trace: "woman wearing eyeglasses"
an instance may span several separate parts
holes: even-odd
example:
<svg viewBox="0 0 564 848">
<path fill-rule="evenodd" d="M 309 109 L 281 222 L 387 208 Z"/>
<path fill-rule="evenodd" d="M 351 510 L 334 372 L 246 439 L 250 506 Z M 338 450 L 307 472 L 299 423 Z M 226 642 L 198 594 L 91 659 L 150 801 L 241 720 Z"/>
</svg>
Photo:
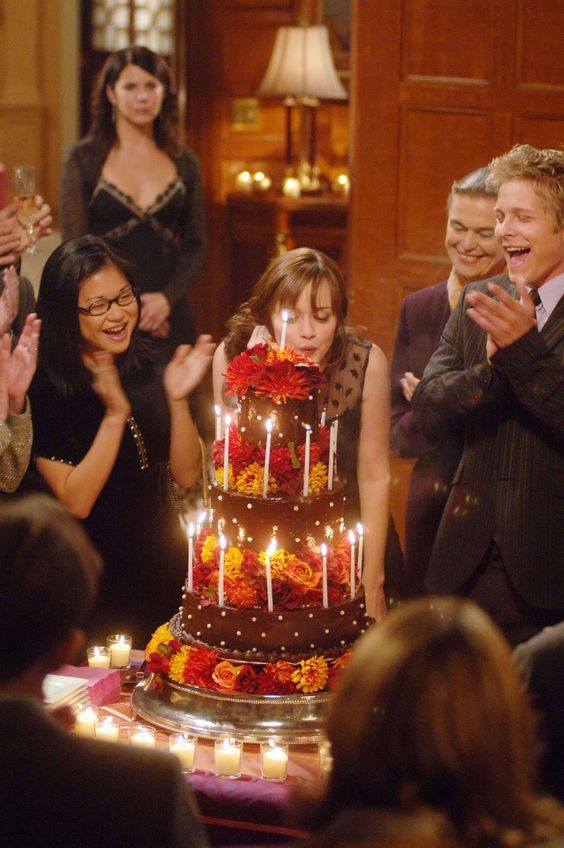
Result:
<svg viewBox="0 0 564 848">
<path fill-rule="evenodd" d="M 214 347 L 209 336 L 201 336 L 194 347 L 180 345 L 164 371 L 137 331 L 140 309 L 138 292 L 132 287 L 128 266 L 97 236 L 82 236 L 62 244 L 48 260 L 43 271 L 37 305 L 42 324 L 38 371 L 30 389 L 34 431 L 33 451 L 37 470 L 54 494 L 78 517 L 82 519 L 106 563 L 100 600 L 90 634 L 102 636 L 112 632 L 130 632 L 139 646 L 157 625 L 168 617 L 178 596 L 186 565 L 185 542 L 174 507 L 172 481 L 189 488 L 201 475 L 199 440 L 187 399 L 207 371 Z"/>
</svg>

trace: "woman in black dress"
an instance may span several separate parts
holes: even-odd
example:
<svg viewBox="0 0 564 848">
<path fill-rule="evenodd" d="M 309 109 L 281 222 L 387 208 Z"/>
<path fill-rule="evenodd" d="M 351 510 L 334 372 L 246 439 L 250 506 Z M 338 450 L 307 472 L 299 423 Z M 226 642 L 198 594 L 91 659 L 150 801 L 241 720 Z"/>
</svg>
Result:
<svg viewBox="0 0 564 848">
<path fill-rule="evenodd" d="M 199 162 L 194 152 L 179 144 L 177 100 L 171 85 L 170 73 L 165 61 L 146 47 L 133 46 L 111 55 L 102 69 L 93 101 L 93 122 L 89 135 L 70 150 L 63 168 L 61 194 L 61 215 L 63 239 L 89 233 L 100 235 L 121 255 L 132 263 L 141 295 L 140 329 L 163 342 L 169 353 L 178 343 L 193 343 L 194 329 L 187 297 L 188 288 L 201 270 L 206 254 L 206 238 Z"/>
<path fill-rule="evenodd" d="M 39 368 L 30 390 L 34 432 L 33 452 L 38 473 L 73 514 L 83 519 L 106 564 L 100 599 L 90 631 L 99 635 L 120 631 L 132 632 L 135 644 L 141 644 L 171 613 L 178 600 L 186 563 L 185 541 L 174 506 L 173 480 L 183 486 L 193 485 L 201 472 L 199 440 L 187 399 L 207 371 L 213 350 L 210 337 L 201 336 L 194 348 L 180 345 L 165 369 L 147 349 L 149 344 L 138 335 L 139 299 L 126 266 L 99 237 L 83 236 L 65 243 L 52 254 L 44 267 L 37 307 L 43 329 L 39 353 Z"/>
</svg>

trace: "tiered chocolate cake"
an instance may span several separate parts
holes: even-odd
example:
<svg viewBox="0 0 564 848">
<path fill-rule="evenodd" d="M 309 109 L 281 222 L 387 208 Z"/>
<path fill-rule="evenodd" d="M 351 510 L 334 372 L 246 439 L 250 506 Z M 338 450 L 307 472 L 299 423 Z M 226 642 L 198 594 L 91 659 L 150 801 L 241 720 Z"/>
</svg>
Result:
<svg viewBox="0 0 564 848">
<path fill-rule="evenodd" d="M 216 478 L 211 488 L 211 507 L 201 525 L 189 530 L 189 565 L 183 604 L 177 616 L 157 631 L 148 647 L 149 668 L 175 682 L 226 693 L 271 695 L 308 694 L 326 691 L 343 665 L 351 646 L 371 622 L 364 609 L 358 539 L 345 528 L 343 486 L 336 474 L 336 424 L 331 431 L 319 422 L 318 393 L 325 379 L 318 366 L 296 353 L 261 344 L 233 359 L 226 374 L 226 391 L 238 397 L 236 420 L 217 421 L 213 455 Z"/>
</svg>

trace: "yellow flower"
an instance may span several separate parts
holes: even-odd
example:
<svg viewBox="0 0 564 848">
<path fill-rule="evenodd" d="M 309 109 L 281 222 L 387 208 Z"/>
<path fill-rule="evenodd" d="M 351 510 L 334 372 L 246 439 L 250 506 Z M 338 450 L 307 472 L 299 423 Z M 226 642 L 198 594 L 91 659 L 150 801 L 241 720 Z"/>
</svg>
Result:
<svg viewBox="0 0 564 848">
<path fill-rule="evenodd" d="M 170 658 L 170 663 L 169 678 L 178 683 L 185 683 L 185 672 L 186 666 L 189 661 L 191 651 L 191 647 L 187 645 L 183 645 L 180 650 Z"/>
<path fill-rule="evenodd" d="M 264 469 L 258 462 L 254 462 L 249 465 L 238 475 L 235 487 L 240 493 L 248 495 L 262 495 L 263 491 L 264 477 Z M 268 491 L 276 491 L 278 487 L 275 478 L 269 474 L 269 482 Z"/>
<path fill-rule="evenodd" d="M 241 567 L 243 560 L 243 554 L 237 547 L 229 547 L 225 554 L 224 565 L 224 575 L 233 579 L 241 576 L 242 571 Z"/>
<path fill-rule="evenodd" d="M 202 545 L 201 555 L 201 559 L 203 563 L 209 564 L 214 561 L 214 557 L 215 551 L 217 547 L 217 540 L 214 534 L 209 534 L 205 539 Z"/>
<path fill-rule="evenodd" d="M 327 486 L 328 479 L 327 470 L 327 466 L 321 462 L 317 462 L 310 468 L 309 483 L 309 488 L 310 492 L 319 492 Z"/>
<path fill-rule="evenodd" d="M 274 551 L 270 558 L 271 574 L 273 578 L 283 578 L 287 569 L 287 563 L 290 556 L 284 548 L 281 548 Z M 259 562 L 262 565 L 264 574 L 266 567 L 266 551 L 261 551 L 258 556 Z"/>
<path fill-rule="evenodd" d="M 328 675 L 328 666 L 324 657 L 313 656 L 309 659 L 300 661 L 299 666 L 292 674 L 292 680 L 304 694 L 308 694 L 317 692 L 323 689 L 327 683 Z"/>
<path fill-rule="evenodd" d="M 169 629 L 169 624 L 168 622 L 158 627 L 156 631 L 153 633 L 151 638 L 145 649 L 145 659 L 148 661 L 151 654 L 156 652 L 158 650 L 158 646 L 162 643 L 167 643 L 175 638 Z"/>
<path fill-rule="evenodd" d="M 216 480 L 218 484 L 219 488 L 223 488 L 224 478 L 224 468 L 225 467 L 221 466 L 216 469 L 215 474 Z M 235 479 L 232 466 L 230 463 L 228 469 L 228 485 L 229 489 L 233 489 L 235 486 Z"/>
</svg>

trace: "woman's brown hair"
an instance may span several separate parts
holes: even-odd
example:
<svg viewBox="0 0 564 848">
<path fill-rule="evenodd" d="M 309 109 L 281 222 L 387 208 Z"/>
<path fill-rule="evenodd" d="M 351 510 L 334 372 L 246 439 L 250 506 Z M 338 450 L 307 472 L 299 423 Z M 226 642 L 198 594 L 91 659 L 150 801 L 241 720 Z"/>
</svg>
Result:
<svg viewBox="0 0 564 848">
<path fill-rule="evenodd" d="M 345 334 L 345 321 L 348 309 L 348 302 L 343 275 L 334 261 L 320 251 L 309 248 L 296 248 L 274 258 L 254 284 L 251 296 L 229 320 L 225 346 L 226 357 L 229 361 L 244 350 L 255 326 L 264 325 L 273 334 L 271 316 L 274 309 L 294 306 L 304 289 L 311 284 L 311 309 L 317 309 L 317 296 L 320 285 L 326 280 L 330 290 L 333 311 L 337 319 L 335 338 L 329 356 L 329 363 L 337 361 L 343 351 Z"/>
<path fill-rule="evenodd" d="M 132 46 L 111 54 L 106 61 L 99 75 L 92 99 L 92 122 L 89 135 L 100 143 L 111 144 L 116 138 L 116 133 L 112 105 L 107 96 L 106 89 L 108 85 L 113 88 L 125 67 L 130 64 L 135 65 L 158 79 L 164 88 L 165 94 L 160 112 L 154 123 L 154 137 L 157 145 L 171 155 L 177 154 L 179 150 L 179 124 L 177 96 L 173 89 L 169 67 L 163 58 L 146 47 L 140 46 Z"/>
<path fill-rule="evenodd" d="M 410 601 L 373 628 L 360 640 L 337 688 L 326 727 L 335 764 L 321 799 L 306 814 L 307 824 L 318 826 L 341 810 L 350 806 L 410 810 L 426 807 L 443 813 L 451 822 L 465 846 L 503 845 L 510 831 L 516 846 L 564 830 L 564 812 L 558 804 L 534 795 L 537 748 L 533 718 L 505 640 L 486 614 L 471 602 L 447 597 Z"/>
</svg>

